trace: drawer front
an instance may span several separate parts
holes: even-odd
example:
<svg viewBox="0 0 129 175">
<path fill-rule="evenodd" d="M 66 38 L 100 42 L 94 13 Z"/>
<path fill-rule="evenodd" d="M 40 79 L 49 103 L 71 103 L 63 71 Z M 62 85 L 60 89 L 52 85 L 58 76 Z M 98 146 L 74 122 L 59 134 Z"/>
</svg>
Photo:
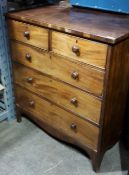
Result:
<svg viewBox="0 0 129 175">
<path fill-rule="evenodd" d="M 51 75 L 59 79 L 72 85 L 97 95 L 100 96 L 102 95 L 104 74 L 103 72 L 90 67 L 91 66 L 86 66 L 83 64 L 77 62 L 77 63 L 68 59 L 61 57 L 57 55 L 49 54 L 44 52 L 40 52 L 40 51 L 34 48 L 29 47 L 13 42 L 12 43 L 12 58 L 20 63 L 21 63 L 31 68 L 33 68 L 44 73 Z M 30 57 L 28 60 L 28 56 L 26 59 L 26 55 L 30 55 Z"/>
<path fill-rule="evenodd" d="M 83 39 L 65 34 L 64 34 L 57 32 L 52 32 L 52 51 L 58 54 L 66 56 L 74 59 L 77 60 L 84 62 L 91 65 L 96 66 L 103 69 L 105 68 L 107 53 L 107 46 L 106 44 L 102 44 L 97 42 L 91 41 L 84 39 Z"/>
<path fill-rule="evenodd" d="M 17 99 L 16 100 L 18 105 L 26 111 L 31 113 L 38 119 L 49 125 L 51 127 L 55 128 L 60 133 L 64 133 L 79 142 L 91 148 L 96 150 L 97 149 L 99 130 L 100 129 L 96 127 L 87 122 L 64 110 L 49 102 L 44 100 L 37 96 L 33 94 L 28 91 L 16 86 L 16 95 Z"/>
<path fill-rule="evenodd" d="M 10 38 L 16 40 L 21 41 L 28 44 L 41 48 L 46 49 L 48 49 L 48 30 L 40 27 L 38 27 L 24 23 L 13 20 L 8 20 L 9 32 Z"/>
<path fill-rule="evenodd" d="M 86 93 L 82 91 L 65 84 L 48 77 L 30 69 L 23 66 L 19 64 L 15 64 L 13 65 L 14 75 L 14 79 L 15 83 L 20 85 L 42 96 L 59 105 L 65 108 L 70 111 L 74 112 L 82 117 L 92 121 L 98 124 L 99 124 L 101 108 L 101 101 L 96 98 L 93 96 Z"/>
</svg>

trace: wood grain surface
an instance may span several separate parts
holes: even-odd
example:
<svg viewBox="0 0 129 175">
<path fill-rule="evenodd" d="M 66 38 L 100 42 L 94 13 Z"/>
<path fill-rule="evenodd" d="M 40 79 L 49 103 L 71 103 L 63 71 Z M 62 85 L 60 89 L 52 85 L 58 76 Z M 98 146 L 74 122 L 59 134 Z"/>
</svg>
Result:
<svg viewBox="0 0 129 175">
<path fill-rule="evenodd" d="M 58 132 L 66 133 L 67 135 L 72 137 L 73 139 L 78 140 L 78 142 L 85 144 L 90 148 L 93 148 L 91 149 L 96 150 L 98 141 L 99 129 L 99 128 L 94 126 L 91 124 L 64 110 L 49 102 L 44 100 L 37 96 L 22 88 L 18 86 L 15 86 L 17 103 L 22 109 L 31 113 L 36 116 L 34 117 L 37 118 L 46 123 L 51 127 L 55 128 Z"/>
<path fill-rule="evenodd" d="M 92 162 L 93 168 L 96 172 L 100 167 L 101 161 L 106 150 L 113 146 L 120 138 L 123 129 L 125 109 L 129 85 L 129 15 L 111 14 L 92 10 L 73 8 L 68 8 L 55 6 L 44 7 L 16 12 L 7 13 L 11 42 L 12 59 L 14 63 L 14 78 L 15 84 L 17 105 L 20 113 L 24 111 L 25 114 L 29 114 L 37 124 L 56 137 L 78 146 L 89 152 Z M 21 119 L 17 117 L 19 121 Z"/>
<path fill-rule="evenodd" d="M 87 40 L 77 37 L 72 36 L 70 35 L 64 34 L 57 32 L 52 32 L 52 51 L 58 54 L 59 54 L 75 59 L 100 68 L 105 69 L 106 61 L 108 46 L 104 44 L 100 44 L 102 43 Z M 75 51 L 73 50 L 74 48 L 75 46 Z"/>
<path fill-rule="evenodd" d="M 17 63 L 13 64 L 14 76 L 14 82 L 27 89 L 47 99 L 67 109 L 68 110 L 73 112 L 88 120 L 90 120 L 98 124 L 99 124 L 100 119 L 101 105 L 101 101 L 93 96 L 86 93 L 70 86 L 43 75 L 39 73 L 21 65 Z"/>
<path fill-rule="evenodd" d="M 127 98 L 126 109 L 124 123 L 123 137 L 123 142 L 127 150 L 129 150 L 129 91 L 128 89 L 128 94 Z"/>
<path fill-rule="evenodd" d="M 112 146 L 115 142 L 119 140 L 122 133 L 123 128 L 124 124 L 124 117 L 127 99 L 128 95 L 129 81 L 129 39 L 126 40 L 111 48 L 111 54 L 109 58 L 109 68 L 110 68 L 107 74 L 108 81 L 106 82 L 105 86 L 104 105 L 104 114 L 102 122 L 103 122 L 102 137 L 101 136 L 102 143 L 102 147 L 104 151 L 108 148 Z"/>
<path fill-rule="evenodd" d="M 97 95 L 98 96 L 102 96 L 103 92 L 103 86 L 104 80 L 103 82 L 104 76 L 104 72 L 95 68 L 89 66 L 80 62 L 75 62 L 74 60 L 70 59 L 57 55 L 53 54 L 54 53 L 49 54 L 46 52 L 41 52 L 41 50 L 21 44 L 14 42 L 13 41 L 11 45 L 12 55 L 12 59 L 17 61 L 29 67 L 37 70 L 57 78 L 63 81 L 73 85 L 84 90 L 92 93 Z M 79 73 L 78 74 L 78 79 L 74 79 L 70 76 L 75 72 Z M 31 56 L 31 61 L 26 60 L 25 56 L 28 52 Z"/>
<path fill-rule="evenodd" d="M 21 41 L 25 43 L 33 45 L 46 50 L 48 49 L 48 30 L 43 28 L 38 27 L 24 23 L 19 22 L 14 20 L 8 20 L 9 32 L 10 38 L 16 40 Z M 24 36 L 25 31 L 26 32 L 29 32 L 28 36 Z"/>
<path fill-rule="evenodd" d="M 44 7 L 16 12 L 9 13 L 7 16 L 11 18 L 17 19 L 23 21 L 37 25 L 46 27 L 71 34 L 72 34 L 83 37 L 108 43 L 113 44 L 114 44 L 121 41 L 126 38 L 129 37 L 129 15 L 107 13 L 105 12 L 92 10 L 76 8 L 65 8 L 67 7 L 62 8 L 58 6 L 47 6 L 49 7 Z"/>
</svg>

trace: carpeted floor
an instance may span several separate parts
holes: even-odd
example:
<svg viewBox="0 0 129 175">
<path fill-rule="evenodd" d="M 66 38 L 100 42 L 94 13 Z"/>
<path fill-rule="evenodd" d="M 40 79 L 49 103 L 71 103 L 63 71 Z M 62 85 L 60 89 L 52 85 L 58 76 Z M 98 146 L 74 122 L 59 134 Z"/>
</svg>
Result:
<svg viewBox="0 0 129 175">
<path fill-rule="evenodd" d="M 6 121 L 0 123 L 0 175 L 94 175 L 97 174 L 93 172 L 90 161 L 83 153 L 75 149 L 68 145 L 62 143 L 49 136 L 44 132 L 28 120 L 23 118 L 23 122 L 19 124 L 15 121 L 8 122 Z M 129 152 L 125 150 L 121 144 L 116 144 L 113 148 L 108 151 L 105 155 L 101 166 L 100 175 L 127 175 L 129 166 Z"/>
</svg>

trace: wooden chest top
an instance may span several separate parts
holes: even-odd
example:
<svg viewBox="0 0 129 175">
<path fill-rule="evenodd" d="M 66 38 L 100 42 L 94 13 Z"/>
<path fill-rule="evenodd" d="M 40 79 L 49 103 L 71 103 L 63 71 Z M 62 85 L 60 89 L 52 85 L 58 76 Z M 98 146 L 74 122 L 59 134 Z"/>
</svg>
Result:
<svg viewBox="0 0 129 175">
<path fill-rule="evenodd" d="M 104 12 L 90 10 L 84 9 L 72 8 L 62 8 L 58 6 L 48 6 L 46 7 L 42 7 L 34 9 L 26 10 L 15 12 L 9 13 L 7 16 L 14 19 L 45 27 L 50 28 L 67 33 L 69 33 L 80 36 L 86 38 L 92 39 L 103 42 L 111 44 L 116 44 L 116 43 L 129 37 L 129 15 L 117 14 L 111 14 Z"/>
</svg>

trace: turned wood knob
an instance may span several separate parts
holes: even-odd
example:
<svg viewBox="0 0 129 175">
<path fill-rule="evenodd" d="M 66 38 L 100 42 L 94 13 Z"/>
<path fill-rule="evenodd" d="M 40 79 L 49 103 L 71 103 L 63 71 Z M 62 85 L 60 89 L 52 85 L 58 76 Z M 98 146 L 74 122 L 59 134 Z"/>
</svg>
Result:
<svg viewBox="0 0 129 175">
<path fill-rule="evenodd" d="M 32 58 L 30 54 L 28 52 L 25 56 L 25 58 L 29 61 L 31 61 L 31 57 Z"/>
<path fill-rule="evenodd" d="M 29 104 L 30 107 L 34 107 L 35 103 L 34 101 L 30 101 Z"/>
<path fill-rule="evenodd" d="M 76 130 L 77 129 L 77 125 L 74 123 L 72 123 L 70 127 L 72 128 L 70 129 Z"/>
<path fill-rule="evenodd" d="M 26 36 L 27 40 L 30 36 L 30 32 L 29 31 L 25 31 L 23 34 L 25 38 Z"/>
<path fill-rule="evenodd" d="M 78 55 L 80 54 L 80 50 L 79 46 L 75 45 L 72 47 L 72 52 Z"/>
<path fill-rule="evenodd" d="M 73 73 L 72 71 L 71 77 L 74 79 L 78 79 L 79 77 L 79 73 L 75 71 Z"/>
<path fill-rule="evenodd" d="M 78 101 L 76 97 L 75 97 L 71 99 L 71 103 L 75 106 L 79 105 L 78 104 Z"/>
<path fill-rule="evenodd" d="M 33 78 L 31 77 L 29 77 L 25 80 L 29 83 L 32 83 L 33 82 Z"/>
</svg>

